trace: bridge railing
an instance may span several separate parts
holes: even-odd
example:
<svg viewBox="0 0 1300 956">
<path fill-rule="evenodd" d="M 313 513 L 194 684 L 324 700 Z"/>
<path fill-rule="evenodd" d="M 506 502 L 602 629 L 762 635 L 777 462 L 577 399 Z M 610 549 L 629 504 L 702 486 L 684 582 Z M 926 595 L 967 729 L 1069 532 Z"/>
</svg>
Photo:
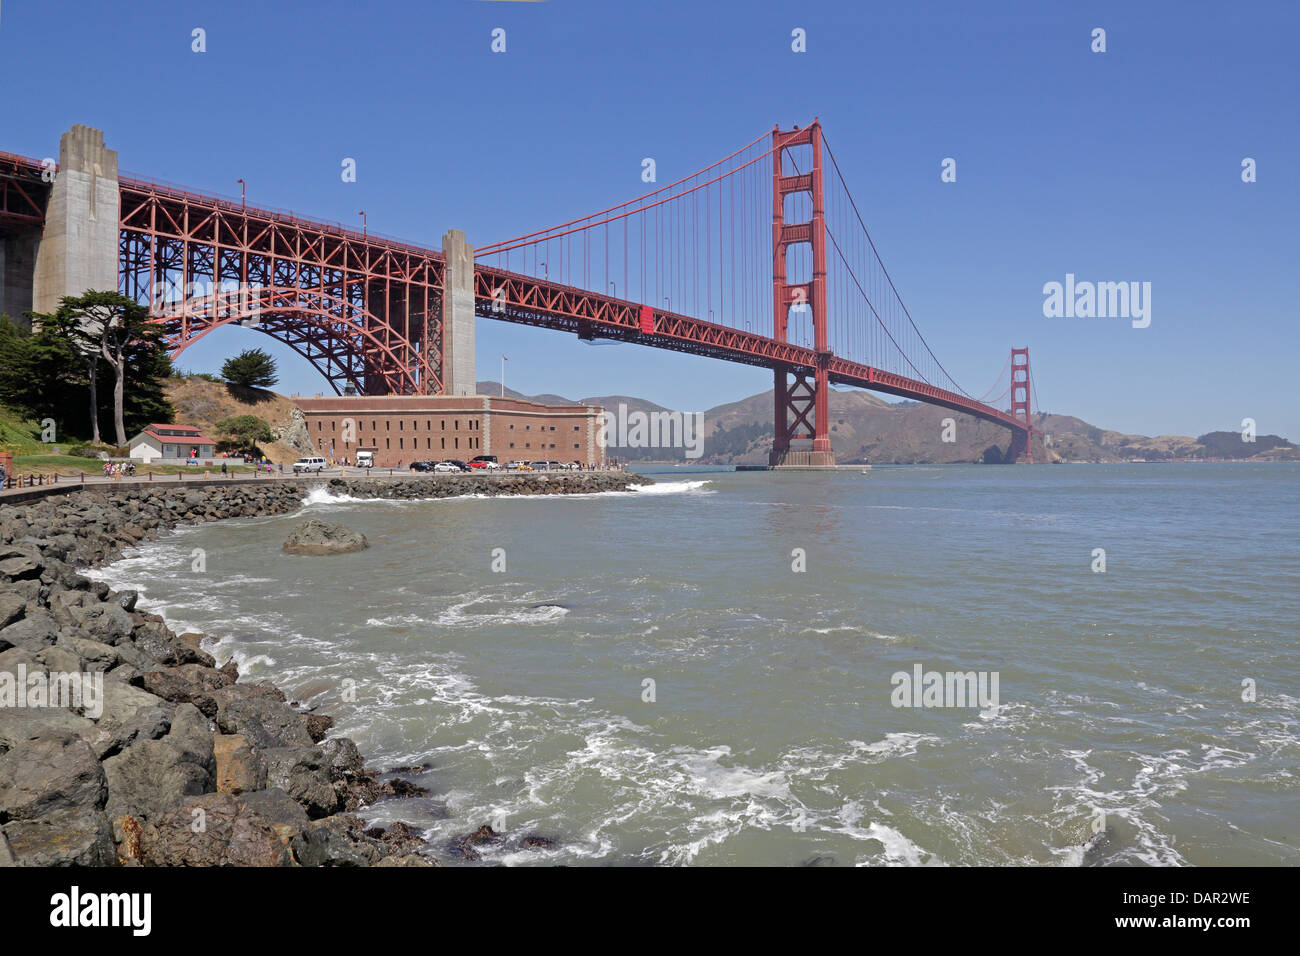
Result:
<svg viewBox="0 0 1300 956">
<path fill-rule="evenodd" d="M 43 161 L 32 158 L 0 151 L 0 167 L 11 166 L 16 169 L 20 167 L 33 171 L 40 172 L 43 168 Z"/>
<path fill-rule="evenodd" d="M 155 193 L 182 201 L 220 208 L 231 213 L 278 222 L 310 230 L 352 239 L 359 242 L 441 260 L 442 252 L 419 244 L 370 230 L 363 231 L 349 228 L 338 222 L 305 218 L 285 209 L 251 205 L 236 198 L 215 193 L 200 193 L 175 184 L 130 174 L 119 174 L 119 184 L 139 191 Z"/>
</svg>

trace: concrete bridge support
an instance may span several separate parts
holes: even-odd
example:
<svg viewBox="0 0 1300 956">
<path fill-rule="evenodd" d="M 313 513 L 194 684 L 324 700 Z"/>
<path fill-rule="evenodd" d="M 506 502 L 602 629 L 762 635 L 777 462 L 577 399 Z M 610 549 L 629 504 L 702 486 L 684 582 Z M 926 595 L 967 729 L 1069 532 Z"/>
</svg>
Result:
<svg viewBox="0 0 1300 956">
<path fill-rule="evenodd" d="M 445 395 L 473 395 L 476 391 L 474 269 L 473 249 L 461 230 L 451 229 L 442 238 L 442 248 L 445 258 L 445 273 L 442 308 L 444 354 L 443 373 L 444 377 L 443 388 Z"/>
<path fill-rule="evenodd" d="M 118 291 L 119 190 L 117 152 L 105 148 L 102 131 L 78 124 L 61 137 L 59 170 L 51 189 L 42 237 L 36 249 L 32 297 L 34 311 L 48 313 L 56 311 L 62 297 L 91 291 Z"/>
</svg>

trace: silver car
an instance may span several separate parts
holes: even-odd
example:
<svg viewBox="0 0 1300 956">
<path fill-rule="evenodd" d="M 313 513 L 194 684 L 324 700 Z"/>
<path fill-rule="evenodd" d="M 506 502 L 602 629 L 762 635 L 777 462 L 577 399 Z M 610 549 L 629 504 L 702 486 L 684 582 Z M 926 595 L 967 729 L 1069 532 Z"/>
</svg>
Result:
<svg viewBox="0 0 1300 956">
<path fill-rule="evenodd" d="M 314 472 L 322 472 L 326 467 L 326 462 L 324 458 L 320 457 L 303 457 L 294 462 L 292 469 L 295 474 Z"/>
</svg>

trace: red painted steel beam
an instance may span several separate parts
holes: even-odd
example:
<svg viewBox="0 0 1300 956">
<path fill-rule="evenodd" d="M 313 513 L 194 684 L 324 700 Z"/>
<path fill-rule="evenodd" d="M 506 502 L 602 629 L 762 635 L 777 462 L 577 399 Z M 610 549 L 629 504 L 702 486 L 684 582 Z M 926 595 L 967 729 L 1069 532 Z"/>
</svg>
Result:
<svg viewBox="0 0 1300 956">
<path fill-rule="evenodd" d="M 43 168 L 39 160 L 0 152 L 0 223 L 22 229 L 28 229 L 40 226 L 44 223 L 45 205 L 50 185 L 42 178 Z"/>
</svg>

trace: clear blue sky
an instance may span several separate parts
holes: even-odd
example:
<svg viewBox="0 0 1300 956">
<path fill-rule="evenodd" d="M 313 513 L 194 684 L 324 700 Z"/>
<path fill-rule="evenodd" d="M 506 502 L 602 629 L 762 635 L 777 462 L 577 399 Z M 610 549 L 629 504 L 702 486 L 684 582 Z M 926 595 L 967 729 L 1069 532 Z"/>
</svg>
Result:
<svg viewBox="0 0 1300 956">
<path fill-rule="evenodd" d="M 0 151 L 57 156 L 58 135 L 76 121 L 103 128 L 125 171 L 237 197 L 239 176 L 248 180 L 249 201 L 354 225 L 365 208 L 371 229 L 436 246 L 447 227 L 463 228 L 475 245 L 519 234 L 640 195 L 641 157 L 654 156 L 662 184 L 714 161 L 778 123 L 784 128 L 819 115 L 879 248 L 920 328 L 958 382 L 977 395 L 992 385 L 1011 345 L 1029 345 L 1041 406 L 1126 432 L 1198 434 L 1256 418 L 1260 430 L 1300 440 L 1300 342 L 1297 301 L 1300 3 L 1132 3 L 601 2 L 200 2 L 149 0 L 120 4 L 9 1 L 0 20 L 4 89 L 0 104 Z M 507 384 L 526 392 L 636 395 L 691 411 L 764 390 L 772 383 L 766 371 L 630 346 L 592 348 L 562 334 L 479 320 L 478 377 L 497 378 L 501 352 L 510 356 Z M 1117 319 L 1045 319 L 1042 286 L 1068 274 L 1099 281 L 1138 280 L 1152 283 L 1152 323 L 1144 330 Z M 233 328 L 212 335 L 180 357 L 183 368 L 214 371 L 228 353 L 256 344 L 281 354 L 282 390 L 319 391 L 325 382 L 304 362 L 259 333 Z M 490 52 L 492 28 L 507 29 L 508 53 Z M 358 160 L 358 183 L 340 181 L 340 160 Z M 958 182 L 940 182 L 940 161 L 957 159 Z M 1258 182 L 1241 182 L 1242 158 L 1257 160 Z M 1107 53 L 1089 50 L 1094 27 L 1107 30 Z M 207 53 L 191 53 L 191 30 L 207 31 Z M 789 49 L 795 27 L 807 30 L 807 54 Z"/>
</svg>

